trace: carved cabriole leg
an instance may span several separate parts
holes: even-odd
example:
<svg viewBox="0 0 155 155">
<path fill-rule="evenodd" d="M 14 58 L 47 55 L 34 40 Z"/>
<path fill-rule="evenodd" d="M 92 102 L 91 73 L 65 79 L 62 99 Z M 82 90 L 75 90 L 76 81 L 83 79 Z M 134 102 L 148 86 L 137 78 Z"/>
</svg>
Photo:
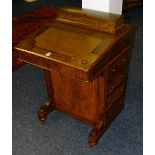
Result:
<svg viewBox="0 0 155 155">
<path fill-rule="evenodd" d="M 105 130 L 105 122 L 103 117 L 101 117 L 95 127 L 96 128 L 93 128 L 89 134 L 88 139 L 88 145 L 91 147 L 97 144 L 100 137 L 101 137 Z"/>
<path fill-rule="evenodd" d="M 46 86 L 47 88 L 48 98 L 47 100 L 42 107 L 41 105 L 37 113 L 38 115 L 38 117 L 42 124 L 44 124 L 45 120 L 46 121 L 48 114 L 54 110 L 54 103 L 53 90 L 50 78 L 50 71 L 44 70 L 44 73 L 46 81 Z"/>
</svg>

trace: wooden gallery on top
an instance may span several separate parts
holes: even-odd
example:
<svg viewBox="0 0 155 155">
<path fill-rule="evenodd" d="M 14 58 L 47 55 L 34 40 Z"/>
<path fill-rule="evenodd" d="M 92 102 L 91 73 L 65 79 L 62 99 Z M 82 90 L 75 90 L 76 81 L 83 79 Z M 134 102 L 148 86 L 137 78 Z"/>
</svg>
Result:
<svg viewBox="0 0 155 155">
<path fill-rule="evenodd" d="M 42 27 L 32 34 L 26 39 L 20 42 L 15 48 L 18 54 L 18 59 L 25 62 L 38 66 L 44 70 L 47 87 L 48 98 L 44 105 L 40 107 L 37 113 L 40 121 L 43 122 L 47 119 L 47 115 L 54 110 L 62 112 L 92 125 L 94 127 L 88 136 L 88 142 L 89 146 L 94 146 L 110 124 L 123 109 L 124 103 L 125 85 L 127 76 L 128 52 L 131 45 L 132 35 L 132 31 L 131 26 L 125 24 L 122 16 L 108 13 L 93 13 L 89 12 L 85 13 L 81 10 L 77 9 L 57 9 L 57 17 L 51 20 L 47 25 Z"/>
</svg>

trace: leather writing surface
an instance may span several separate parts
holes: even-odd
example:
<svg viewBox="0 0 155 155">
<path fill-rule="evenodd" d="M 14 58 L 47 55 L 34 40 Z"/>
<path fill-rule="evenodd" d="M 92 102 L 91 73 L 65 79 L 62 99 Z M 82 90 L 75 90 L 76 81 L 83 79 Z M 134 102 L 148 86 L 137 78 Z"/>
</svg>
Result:
<svg viewBox="0 0 155 155">
<path fill-rule="evenodd" d="M 81 13 L 72 13 L 62 10 L 61 10 L 58 17 L 54 20 L 50 21 L 50 23 L 35 32 L 28 38 L 19 43 L 15 48 L 19 54 L 19 59 L 33 64 L 43 68 L 64 74 L 82 80 L 86 81 L 90 81 L 94 78 L 99 74 L 101 69 L 106 65 L 108 61 L 112 59 L 119 51 L 124 49 L 128 44 L 130 27 L 127 25 L 121 23 L 123 22 L 121 17 L 113 15 L 110 15 L 104 19 L 100 18 L 91 17 Z M 118 33 L 113 33 L 109 32 L 109 28 L 114 30 Z M 96 29 L 104 25 L 104 30 Z M 83 27 L 80 23 L 84 23 Z M 95 29 L 91 27 L 95 25 Z M 126 39 L 123 39 L 124 35 Z M 87 26 L 88 23 L 90 27 Z M 77 19 L 79 20 L 72 20 Z M 84 22 L 87 21 L 87 23 Z"/>
<path fill-rule="evenodd" d="M 57 53 L 73 57 L 76 56 L 90 53 L 98 46 L 101 41 L 101 39 L 97 37 L 80 33 L 77 33 L 72 31 L 64 30 L 52 27 L 50 27 L 42 33 L 37 37 L 35 38 L 36 44 L 36 46 L 46 50 L 53 51 L 56 53 Z"/>
</svg>

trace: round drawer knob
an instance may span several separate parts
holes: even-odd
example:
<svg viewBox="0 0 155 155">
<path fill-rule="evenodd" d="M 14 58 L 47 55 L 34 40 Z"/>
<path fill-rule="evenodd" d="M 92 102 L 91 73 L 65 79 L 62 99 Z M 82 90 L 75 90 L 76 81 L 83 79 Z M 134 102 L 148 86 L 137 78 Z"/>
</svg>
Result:
<svg viewBox="0 0 155 155">
<path fill-rule="evenodd" d="M 124 58 L 123 57 L 122 62 L 126 62 L 126 58 Z"/>
<path fill-rule="evenodd" d="M 116 68 L 115 68 L 110 71 L 114 73 L 118 70 Z"/>
<path fill-rule="evenodd" d="M 111 85 L 110 86 L 111 88 L 115 89 L 116 87 L 117 86 Z"/>
</svg>

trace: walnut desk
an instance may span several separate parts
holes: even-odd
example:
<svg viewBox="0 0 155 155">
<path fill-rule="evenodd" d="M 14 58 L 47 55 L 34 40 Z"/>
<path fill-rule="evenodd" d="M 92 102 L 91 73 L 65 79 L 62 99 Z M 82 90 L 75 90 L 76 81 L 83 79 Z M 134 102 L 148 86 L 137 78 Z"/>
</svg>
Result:
<svg viewBox="0 0 155 155">
<path fill-rule="evenodd" d="M 30 63 L 44 69 L 46 79 L 48 98 L 44 105 L 38 110 L 38 116 L 40 121 L 43 122 L 47 119 L 47 115 L 54 110 L 54 109 L 65 113 L 75 118 L 91 124 L 94 126 L 88 137 L 88 142 L 89 146 L 95 145 L 106 129 L 121 111 L 124 105 L 123 100 L 124 102 L 125 85 L 127 73 L 128 52 L 131 42 L 131 27 L 125 24 L 122 16 L 104 13 L 90 13 L 89 11 L 85 13 L 81 11 L 65 9 L 57 9 L 57 17 L 49 22 L 48 24 L 32 34 L 32 35 L 18 44 L 15 48 L 18 53 L 18 59 L 22 61 Z"/>
</svg>

